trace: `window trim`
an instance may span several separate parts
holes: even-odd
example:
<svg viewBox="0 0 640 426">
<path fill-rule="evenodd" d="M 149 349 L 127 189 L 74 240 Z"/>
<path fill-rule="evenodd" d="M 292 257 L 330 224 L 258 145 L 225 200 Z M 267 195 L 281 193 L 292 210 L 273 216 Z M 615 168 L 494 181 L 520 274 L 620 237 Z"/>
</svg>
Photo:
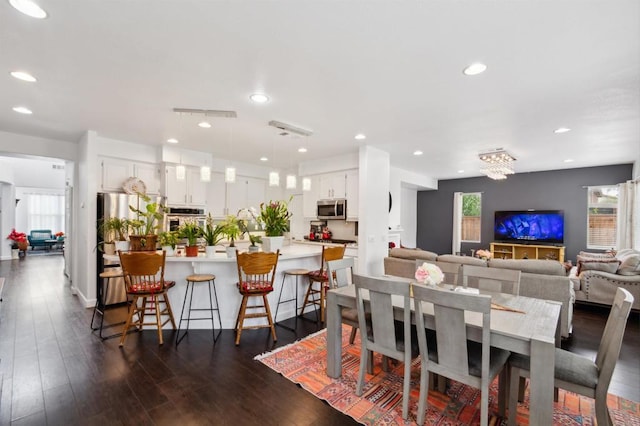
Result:
<svg viewBox="0 0 640 426">
<path fill-rule="evenodd" d="M 589 233 L 589 227 L 591 214 L 590 211 L 593 208 L 611 208 L 615 210 L 616 222 L 617 222 L 618 212 L 618 207 L 617 202 L 615 203 L 591 204 L 591 194 L 593 190 L 602 189 L 614 189 L 618 190 L 618 185 L 612 184 L 614 185 L 596 185 L 587 187 L 587 218 L 585 226 L 586 226 L 586 239 L 585 244 L 587 249 L 604 250 L 612 249 L 617 249 L 618 244 L 617 237 L 617 224 L 616 225 L 616 231 L 614 234 L 614 239 L 613 244 L 607 245 L 590 244 Z"/>
</svg>

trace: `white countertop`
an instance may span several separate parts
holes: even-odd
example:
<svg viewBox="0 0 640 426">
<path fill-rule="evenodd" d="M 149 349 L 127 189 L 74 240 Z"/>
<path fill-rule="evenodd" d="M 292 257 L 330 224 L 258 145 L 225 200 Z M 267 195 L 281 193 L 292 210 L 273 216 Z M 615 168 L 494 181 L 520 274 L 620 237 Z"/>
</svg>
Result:
<svg viewBox="0 0 640 426">
<path fill-rule="evenodd" d="M 291 243 L 292 245 L 296 245 L 319 246 L 326 246 L 330 247 L 341 246 L 344 244 L 335 243 L 332 243 L 320 241 L 300 240 L 292 240 Z M 345 245 L 348 248 L 357 248 L 359 244 L 355 243 L 350 243 Z"/>
</svg>

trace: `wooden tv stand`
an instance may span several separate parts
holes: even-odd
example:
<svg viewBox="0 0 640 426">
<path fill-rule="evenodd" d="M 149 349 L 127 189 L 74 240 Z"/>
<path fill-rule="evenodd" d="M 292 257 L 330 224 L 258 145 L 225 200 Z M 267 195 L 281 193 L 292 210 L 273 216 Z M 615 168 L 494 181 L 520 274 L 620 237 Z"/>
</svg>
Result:
<svg viewBox="0 0 640 426">
<path fill-rule="evenodd" d="M 564 262 L 565 246 L 541 245 L 518 244 L 508 243 L 497 243 L 495 242 L 490 244 L 490 250 L 494 259 L 537 259 L 556 260 L 560 262 Z"/>
</svg>

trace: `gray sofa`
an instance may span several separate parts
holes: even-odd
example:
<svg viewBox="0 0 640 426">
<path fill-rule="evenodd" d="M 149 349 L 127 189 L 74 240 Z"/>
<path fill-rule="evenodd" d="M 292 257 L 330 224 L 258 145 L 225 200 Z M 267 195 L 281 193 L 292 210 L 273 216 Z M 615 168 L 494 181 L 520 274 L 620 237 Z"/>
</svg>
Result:
<svg viewBox="0 0 640 426">
<path fill-rule="evenodd" d="M 631 309 L 640 310 L 640 251 L 631 249 L 625 249 L 619 251 L 615 256 L 606 254 L 581 252 L 578 258 L 578 265 L 572 269 L 571 276 L 576 296 L 576 301 L 592 303 L 610 306 L 613 302 L 618 287 L 622 287 L 629 291 L 635 299 Z"/>
<path fill-rule="evenodd" d="M 430 262 L 437 261 L 518 270 L 522 271 L 520 286 L 520 295 L 528 297 L 557 301 L 562 303 L 561 314 L 561 335 L 569 338 L 572 328 L 573 307 L 576 297 L 573 286 L 563 265 L 559 262 L 551 260 L 516 260 L 494 259 L 487 261 L 473 257 L 452 255 L 448 254 L 442 255 L 427 251 L 416 249 L 395 248 L 390 250 L 389 256 L 384 259 L 385 274 L 409 278 L 414 278 L 417 258 Z"/>
</svg>

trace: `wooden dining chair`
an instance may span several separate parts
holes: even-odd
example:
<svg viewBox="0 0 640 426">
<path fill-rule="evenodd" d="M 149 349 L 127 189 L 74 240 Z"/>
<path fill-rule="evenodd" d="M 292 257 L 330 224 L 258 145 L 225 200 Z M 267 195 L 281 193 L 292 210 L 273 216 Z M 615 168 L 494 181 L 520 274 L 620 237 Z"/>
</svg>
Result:
<svg viewBox="0 0 640 426">
<path fill-rule="evenodd" d="M 238 281 L 237 285 L 242 298 L 235 326 L 236 335 L 235 344 L 239 345 L 242 332 L 243 329 L 270 328 L 273 341 L 277 341 L 277 337 L 268 301 L 267 295 L 273 291 L 273 286 L 279 255 L 279 249 L 275 252 L 248 252 L 242 253 L 236 250 L 236 257 L 238 276 Z M 248 326 L 244 326 L 244 321 L 248 318 L 266 318 L 269 324 L 255 324 Z M 248 306 L 248 302 L 250 298 L 258 298 L 262 298 L 262 304 Z M 254 311 L 253 313 L 246 313 L 249 309 Z M 256 310 L 262 310 L 262 312 L 255 312 Z"/>
<path fill-rule="evenodd" d="M 329 285 L 326 262 L 334 260 L 338 260 L 343 258 L 346 247 L 346 245 L 331 247 L 323 246 L 321 258 L 320 269 L 308 273 L 309 281 L 308 287 L 301 310 L 299 315 L 302 316 L 305 310 L 309 306 L 313 306 L 317 309 L 320 308 L 320 321 L 324 323 L 325 315 L 325 303 L 326 291 Z"/>
<path fill-rule="evenodd" d="M 462 274 L 462 283 L 463 287 L 468 287 L 477 288 L 484 291 L 504 293 L 515 295 L 519 295 L 521 271 L 508 269 L 494 268 L 463 264 L 461 268 Z"/>
<path fill-rule="evenodd" d="M 604 330 L 595 361 L 577 354 L 559 348 L 555 348 L 554 386 L 595 399 L 596 418 L 599 426 L 613 425 L 607 406 L 607 395 L 612 376 L 620 351 L 629 314 L 635 298 L 625 289 L 618 287 Z M 530 357 L 518 354 L 512 354 L 509 360 L 510 373 L 509 400 L 509 425 L 515 425 L 517 402 L 521 377 L 529 377 L 530 369 Z"/>
<path fill-rule="evenodd" d="M 404 280 L 399 280 L 383 277 L 371 277 L 354 274 L 353 278 L 356 291 L 356 302 L 359 324 L 361 332 L 361 351 L 359 372 L 355 395 L 362 396 L 365 376 L 369 362 L 369 358 L 373 356 L 372 352 L 376 352 L 404 363 L 403 396 L 402 415 L 405 421 L 408 417 L 408 406 L 410 394 L 411 352 L 411 336 L 410 285 Z M 397 335 L 394 318 L 394 306 L 391 298 L 401 298 L 403 314 L 403 330 L 400 336 Z M 365 289 L 368 293 L 368 303 L 365 309 Z"/>
<path fill-rule="evenodd" d="M 164 277 L 165 261 L 166 252 L 133 251 L 127 252 L 118 251 L 126 288 L 127 295 L 132 298 L 127 318 L 119 344 L 122 348 L 125 342 L 129 329 L 134 328 L 141 330 L 144 325 L 155 325 L 157 329 L 159 344 L 163 345 L 163 338 L 162 327 L 169 322 L 175 330 L 176 326 L 167 291 L 175 285 L 175 281 L 165 281 Z M 152 322 L 145 322 L 145 314 L 152 317 L 156 320 Z M 162 316 L 168 317 L 163 321 Z"/>
<path fill-rule="evenodd" d="M 332 260 L 327 262 L 327 269 L 330 289 L 342 287 L 353 283 L 353 279 L 354 257 L 347 257 L 339 260 Z M 342 323 L 352 326 L 349 343 L 353 345 L 359 324 L 358 323 L 357 309 L 349 308 L 343 308 L 341 311 L 341 317 Z"/>
<path fill-rule="evenodd" d="M 454 292 L 428 286 L 412 284 L 415 307 L 416 324 L 421 361 L 420 390 L 418 413 L 418 424 L 423 424 L 425 416 L 429 386 L 428 379 L 430 372 L 481 389 L 481 425 L 487 426 L 489 415 L 488 401 L 490 384 L 506 365 L 510 352 L 490 346 L 491 297 L 487 295 L 474 295 Z M 482 339 L 480 343 L 468 340 L 465 312 L 476 312 L 482 314 Z M 429 302 L 433 304 L 436 344 L 430 344 L 426 332 L 422 302 Z"/>
</svg>

